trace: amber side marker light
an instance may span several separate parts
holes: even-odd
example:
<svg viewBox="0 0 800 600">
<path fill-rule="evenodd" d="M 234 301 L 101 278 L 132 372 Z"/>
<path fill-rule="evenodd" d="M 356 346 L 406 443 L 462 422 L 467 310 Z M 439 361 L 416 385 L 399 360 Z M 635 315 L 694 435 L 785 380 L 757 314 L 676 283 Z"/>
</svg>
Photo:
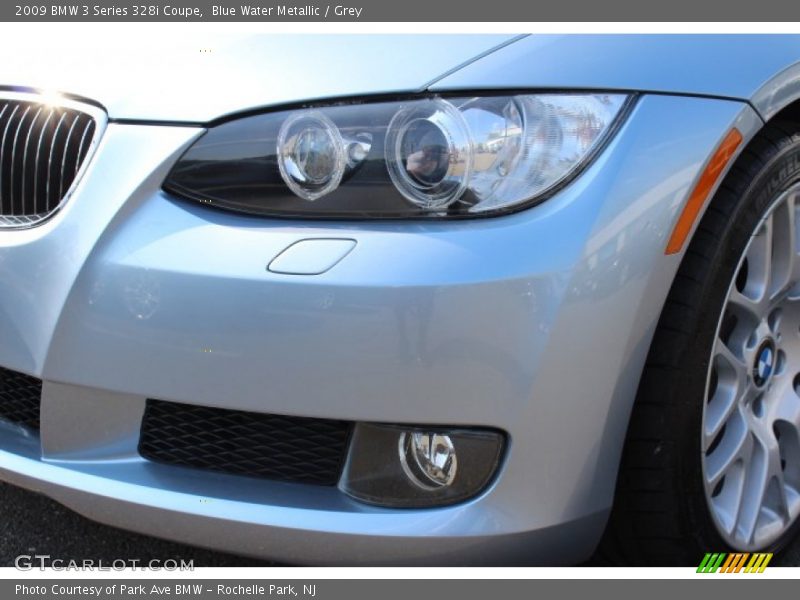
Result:
<svg viewBox="0 0 800 600">
<path fill-rule="evenodd" d="M 743 139 L 741 133 L 734 127 L 720 144 L 707 165 L 691 194 L 674 228 L 665 250 L 665 254 L 675 254 L 681 251 L 701 210 L 705 204 L 708 196 L 718 179 Z"/>
</svg>

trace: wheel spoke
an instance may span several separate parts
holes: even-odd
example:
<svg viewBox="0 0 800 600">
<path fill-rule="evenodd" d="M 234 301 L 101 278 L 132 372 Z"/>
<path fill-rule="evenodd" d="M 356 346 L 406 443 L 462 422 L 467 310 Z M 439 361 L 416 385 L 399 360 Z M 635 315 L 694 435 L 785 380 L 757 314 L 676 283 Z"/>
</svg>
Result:
<svg viewBox="0 0 800 600">
<path fill-rule="evenodd" d="M 795 220 L 796 214 L 795 194 L 790 194 L 787 199 L 776 208 L 771 217 L 772 225 L 770 255 L 770 275 L 768 292 L 767 296 L 771 300 L 788 290 L 797 279 L 794 273 L 797 268 L 797 246 Z"/>
<path fill-rule="evenodd" d="M 720 482 L 738 462 L 748 460 L 752 449 L 752 437 L 746 426 L 742 417 L 736 413 L 738 418 L 728 420 L 729 426 L 726 431 L 721 442 L 706 457 L 706 478 L 707 488 L 714 490 Z"/>
<path fill-rule="evenodd" d="M 777 436 L 782 429 L 787 436 L 791 437 L 796 441 L 800 441 L 800 398 L 795 391 L 793 382 L 786 381 L 779 393 L 778 400 L 769 415 L 770 433 L 776 436 L 776 447 L 772 463 L 772 471 L 778 481 L 782 511 L 782 517 L 787 524 L 798 511 L 798 507 L 793 507 L 787 489 L 791 483 L 786 480 L 783 461 L 789 461 L 796 464 L 800 461 L 800 444 L 793 445 L 788 444 L 788 456 L 784 456 Z M 793 484 L 797 485 L 796 476 Z M 795 490 L 795 495 L 799 490 Z"/>
<path fill-rule="evenodd" d="M 774 408 L 770 415 L 770 420 L 773 424 L 777 421 L 781 421 L 792 424 L 796 430 L 800 430 L 800 398 L 795 392 L 791 382 L 787 382 L 780 391 L 778 398 Z"/>
<path fill-rule="evenodd" d="M 709 459 L 713 458 L 718 462 L 717 466 L 710 460 L 706 460 L 706 487 L 713 507 L 716 511 L 724 530 L 729 534 L 733 534 L 742 508 L 744 488 L 744 466 L 749 460 L 753 446 L 752 435 L 744 429 L 734 443 L 733 448 L 726 450 L 724 457 L 717 454 L 719 447 Z M 717 493 L 721 489 L 721 493 Z"/>
<path fill-rule="evenodd" d="M 778 469 L 777 473 L 773 476 L 777 484 L 777 489 L 779 494 L 780 510 L 780 516 L 783 523 L 788 524 L 792 518 L 792 507 L 791 507 L 782 470 Z"/>
<path fill-rule="evenodd" d="M 734 288 L 731 292 L 728 298 L 728 308 L 732 310 L 737 316 L 742 317 L 747 321 L 753 323 L 757 322 L 763 317 L 763 297 L 754 299 Z"/>
<path fill-rule="evenodd" d="M 756 233 L 746 254 L 748 267 L 748 277 L 744 293 L 761 305 L 768 299 L 772 281 L 773 257 L 773 246 L 774 218 L 771 213 L 765 219 Z"/>
<path fill-rule="evenodd" d="M 736 382 L 741 386 L 747 382 L 747 366 L 743 359 L 732 351 L 727 344 L 721 338 L 717 337 L 715 342 L 714 351 L 715 356 L 719 358 L 736 373 Z"/>
<path fill-rule="evenodd" d="M 789 233 L 789 241 L 791 245 L 789 255 L 789 277 L 786 286 L 791 296 L 796 297 L 798 294 L 797 286 L 800 281 L 800 229 L 798 229 L 798 213 L 800 210 L 800 192 L 795 191 L 787 196 L 787 205 L 788 218 L 790 222 Z"/>
<path fill-rule="evenodd" d="M 706 407 L 703 450 L 707 450 L 715 440 L 738 406 L 751 400 L 755 393 L 753 386 L 748 382 L 747 367 L 743 360 L 734 354 L 722 339 L 717 338 L 714 350 L 714 360 L 717 378 L 716 388 Z"/>
<path fill-rule="evenodd" d="M 753 538 L 770 479 L 769 457 L 767 449 L 759 441 L 753 444 L 749 460 L 745 461 L 746 467 L 744 485 L 736 521 L 737 532 L 746 543 L 750 543 Z"/>
</svg>

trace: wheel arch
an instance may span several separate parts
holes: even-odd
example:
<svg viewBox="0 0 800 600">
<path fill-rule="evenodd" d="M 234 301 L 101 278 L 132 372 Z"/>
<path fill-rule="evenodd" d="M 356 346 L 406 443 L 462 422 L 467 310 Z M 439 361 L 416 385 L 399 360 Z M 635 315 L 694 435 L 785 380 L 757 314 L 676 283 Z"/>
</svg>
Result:
<svg viewBox="0 0 800 600">
<path fill-rule="evenodd" d="M 720 221 L 720 213 L 714 214 L 710 210 L 728 178 L 734 178 L 736 167 L 751 161 L 760 146 L 762 150 L 771 144 L 770 131 L 774 134 L 776 127 L 800 131 L 800 93 L 798 96 L 789 100 L 779 108 L 773 107 L 767 120 L 751 101 L 744 110 L 757 117 L 752 123 L 752 127 L 743 133 L 743 140 L 736 153 L 732 156 L 705 198 L 701 209 L 697 214 L 691 233 L 687 236 L 680 252 L 675 254 L 676 268 L 670 282 L 670 296 L 681 274 L 688 275 L 683 263 L 697 262 L 697 252 L 693 260 L 688 251 L 695 241 L 703 235 L 708 238 L 708 231 L 701 232 L 705 219 Z M 615 498 L 615 510 L 609 523 L 609 527 L 600 545 L 600 554 L 603 559 L 618 562 L 621 557 L 620 541 L 616 534 L 610 535 L 612 527 L 620 530 L 644 527 L 621 522 L 621 516 L 617 513 L 619 498 Z M 639 391 L 633 405 L 633 410 L 628 419 L 628 431 L 625 444 L 629 446 L 631 428 L 636 427 L 641 429 L 656 411 L 646 402 L 643 408 L 640 402 L 641 396 Z M 654 352 L 655 335 L 648 351 L 647 364 L 667 370 L 675 363 L 668 353 Z M 659 330 L 666 311 L 671 308 L 670 318 L 674 321 L 676 314 L 689 310 L 678 302 L 669 307 L 667 297 L 659 319 Z M 637 439 L 637 454 L 647 453 L 646 443 L 654 443 L 660 449 L 660 443 L 656 444 L 657 435 L 653 434 L 648 440 Z M 617 474 L 617 497 L 620 491 L 620 485 L 627 485 L 620 480 L 625 460 L 624 455 L 619 463 L 620 470 Z M 640 390 L 646 378 L 643 371 L 639 381 Z M 695 275 L 700 271 L 691 267 L 688 274 Z M 673 542 L 665 541 L 663 551 Z M 632 453 L 629 447 L 626 451 L 630 457 Z M 722 132 L 722 140 L 727 132 Z M 713 160 L 713 154 L 708 160 Z"/>
</svg>

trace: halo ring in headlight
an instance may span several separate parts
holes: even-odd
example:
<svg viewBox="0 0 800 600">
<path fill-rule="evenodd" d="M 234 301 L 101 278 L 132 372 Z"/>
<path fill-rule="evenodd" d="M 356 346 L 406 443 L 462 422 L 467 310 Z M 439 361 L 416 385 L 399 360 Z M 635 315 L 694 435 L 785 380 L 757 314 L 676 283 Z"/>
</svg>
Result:
<svg viewBox="0 0 800 600">
<path fill-rule="evenodd" d="M 445 100 L 436 99 L 423 102 L 418 102 L 403 108 L 394 116 L 388 127 L 386 136 L 387 166 L 391 179 L 402 195 L 416 205 L 426 209 L 437 209 L 446 207 L 459 198 L 467 188 L 472 168 L 472 145 L 468 126 L 457 108 Z"/>
<path fill-rule="evenodd" d="M 281 176 L 289 188 L 298 196 L 309 201 L 315 200 L 333 191 L 339 186 L 347 163 L 343 139 L 336 125 L 320 111 L 298 111 L 288 117 L 281 127 L 277 140 L 278 165 Z"/>
</svg>

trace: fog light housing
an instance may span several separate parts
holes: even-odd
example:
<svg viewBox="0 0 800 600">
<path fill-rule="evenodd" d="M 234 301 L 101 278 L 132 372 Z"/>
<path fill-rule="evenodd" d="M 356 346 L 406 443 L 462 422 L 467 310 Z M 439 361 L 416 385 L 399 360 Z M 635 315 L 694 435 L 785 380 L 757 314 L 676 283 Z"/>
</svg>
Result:
<svg viewBox="0 0 800 600">
<path fill-rule="evenodd" d="M 430 507 L 448 505 L 473 497 L 482 491 L 492 479 L 500 463 L 505 441 L 503 433 L 491 430 L 423 428 L 368 424 L 361 423 L 355 427 L 346 465 L 340 482 L 340 489 L 355 499 L 368 503 L 389 507 Z"/>
</svg>

